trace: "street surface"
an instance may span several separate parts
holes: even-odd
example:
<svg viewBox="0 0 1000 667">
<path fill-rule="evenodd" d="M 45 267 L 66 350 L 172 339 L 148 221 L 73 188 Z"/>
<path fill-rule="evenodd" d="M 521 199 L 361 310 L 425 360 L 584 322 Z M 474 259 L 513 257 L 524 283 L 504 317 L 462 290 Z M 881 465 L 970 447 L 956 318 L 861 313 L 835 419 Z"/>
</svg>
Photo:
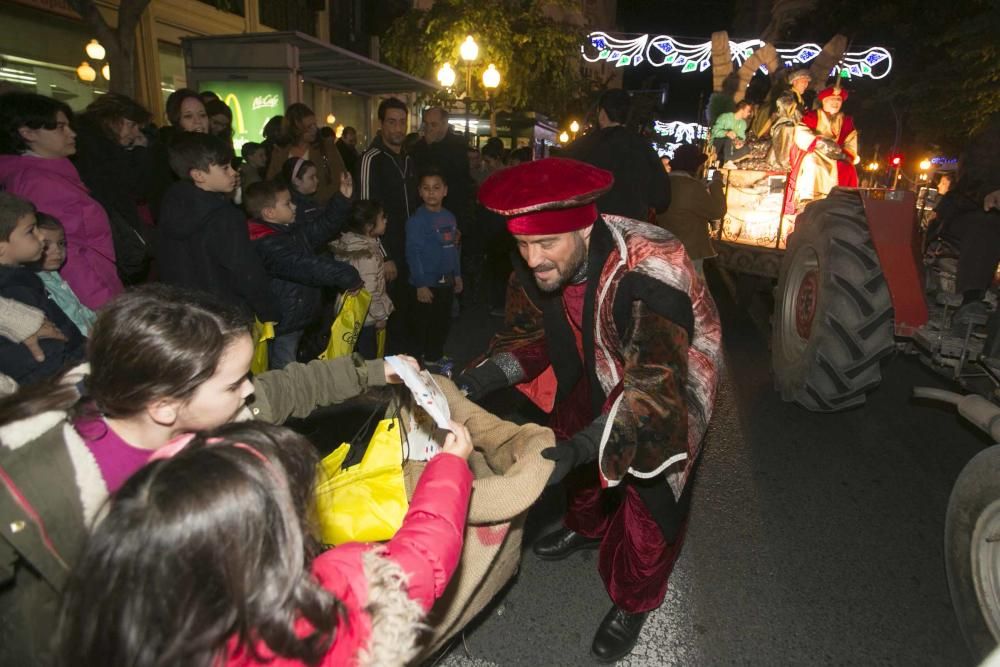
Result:
<svg viewBox="0 0 1000 667">
<path fill-rule="evenodd" d="M 723 317 L 726 367 L 696 482 L 687 539 L 664 605 L 648 619 L 636 651 L 619 665 L 961 665 L 971 664 L 953 615 L 944 572 L 942 540 L 946 505 L 952 484 L 964 464 L 988 442 L 946 407 L 914 403 L 908 395 L 915 384 L 946 386 L 914 359 L 897 356 L 884 367 L 884 383 L 863 409 L 836 415 L 813 414 L 779 400 L 768 372 L 768 343 L 761 316 L 752 319 L 717 280 L 712 286 Z M 435 664 L 443 666 L 560 666 L 596 664 L 588 652 L 594 630 L 611 605 L 595 569 L 595 551 L 578 552 L 562 562 L 543 562 L 530 553 L 530 541 L 559 524 L 561 496 L 548 492 L 530 515 L 521 572 L 508 588 Z M 462 362 L 481 351 L 500 318 L 488 318 L 482 306 L 455 320 L 448 351 Z"/>
</svg>

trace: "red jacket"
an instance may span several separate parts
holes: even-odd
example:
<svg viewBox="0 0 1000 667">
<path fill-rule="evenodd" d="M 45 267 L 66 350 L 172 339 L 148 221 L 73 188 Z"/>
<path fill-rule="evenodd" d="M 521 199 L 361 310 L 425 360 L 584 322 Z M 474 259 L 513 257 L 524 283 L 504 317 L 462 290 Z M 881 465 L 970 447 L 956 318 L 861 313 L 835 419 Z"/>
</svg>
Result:
<svg viewBox="0 0 1000 667">
<path fill-rule="evenodd" d="M 443 594 L 458 564 L 472 483 L 472 475 L 465 460 L 450 454 L 439 454 L 426 467 L 418 483 L 402 526 L 394 538 L 384 545 L 350 544 L 339 546 L 320 555 L 313 563 L 313 574 L 320 583 L 344 604 L 346 618 L 336 627 L 336 638 L 331 649 L 319 664 L 324 666 L 369 665 L 403 665 L 415 655 L 418 624 L 437 598 Z M 238 650 L 231 650 L 226 665 L 244 667 L 257 666 L 288 667 L 302 663 L 279 657 L 269 662 L 254 661 Z M 258 649 L 264 659 L 271 655 L 264 646 Z M 308 626 L 302 621 L 302 633 Z"/>
</svg>

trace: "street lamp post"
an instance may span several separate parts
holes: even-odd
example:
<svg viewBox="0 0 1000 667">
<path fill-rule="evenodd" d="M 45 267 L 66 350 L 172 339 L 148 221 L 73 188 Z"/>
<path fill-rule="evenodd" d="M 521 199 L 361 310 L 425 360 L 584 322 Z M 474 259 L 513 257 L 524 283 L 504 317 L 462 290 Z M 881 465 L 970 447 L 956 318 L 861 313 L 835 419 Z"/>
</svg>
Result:
<svg viewBox="0 0 1000 667">
<path fill-rule="evenodd" d="M 471 91 L 471 80 L 472 62 L 478 58 L 479 47 L 472 36 L 468 35 L 466 39 L 460 47 L 460 56 L 465 63 L 466 71 L 465 106 L 465 133 L 467 142 L 470 132 L 470 113 Z"/>
<path fill-rule="evenodd" d="M 496 134 L 495 111 L 490 96 L 490 92 L 498 87 L 500 82 L 501 77 L 499 72 L 496 68 L 495 64 L 490 63 L 484 72 L 482 78 L 483 84 L 486 91 L 487 101 L 489 105 L 490 119 L 490 136 L 495 138 Z"/>
</svg>

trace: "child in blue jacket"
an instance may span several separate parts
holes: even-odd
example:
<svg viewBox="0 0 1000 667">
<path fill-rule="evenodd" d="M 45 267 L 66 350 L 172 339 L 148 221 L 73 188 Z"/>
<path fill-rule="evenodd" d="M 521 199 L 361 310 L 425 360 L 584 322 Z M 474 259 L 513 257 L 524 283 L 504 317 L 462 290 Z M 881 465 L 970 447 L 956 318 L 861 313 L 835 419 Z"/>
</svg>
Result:
<svg viewBox="0 0 1000 667">
<path fill-rule="evenodd" d="M 442 206 L 448 190 L 445 180 L 439 171 L 427 171 L 421 175 L 419 182 L 419 194 L 424 203 L 408 220 L 406 226 L 406 257 L 410 272 L 409 279 L 415 293 L 410 312 L 410 332 L 416 347 L 412 352 L 417 357 L 444 368 L 449 362 L 444 356 L 444 346 L 450 326 L 453 295 L 461 292 L 463 288 L 459 256 L 459 234 L 455 216 Z"/>
</svg>

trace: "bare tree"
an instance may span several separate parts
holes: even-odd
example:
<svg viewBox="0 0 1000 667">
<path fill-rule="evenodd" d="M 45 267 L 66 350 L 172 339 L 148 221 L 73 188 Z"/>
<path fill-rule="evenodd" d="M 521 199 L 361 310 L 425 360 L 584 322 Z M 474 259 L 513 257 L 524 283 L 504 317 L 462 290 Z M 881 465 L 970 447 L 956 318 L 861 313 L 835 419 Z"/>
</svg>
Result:
<svg viewBox="0 0 1000 667">
<path fill-rule="evenodd" d="M 110 66 L 111 74 L 109 85 L 111 91 L 132 97 L 136 96 L 136 30 L 142 14 L 152 0 L 121 0 L 118 9 L 118 22 L 115 28 L 111 27 L 100 12 L 94 0 L 66 0 L 69 4 L 91 28 L 106 50 L 106 60 Z"/>
</svg>

